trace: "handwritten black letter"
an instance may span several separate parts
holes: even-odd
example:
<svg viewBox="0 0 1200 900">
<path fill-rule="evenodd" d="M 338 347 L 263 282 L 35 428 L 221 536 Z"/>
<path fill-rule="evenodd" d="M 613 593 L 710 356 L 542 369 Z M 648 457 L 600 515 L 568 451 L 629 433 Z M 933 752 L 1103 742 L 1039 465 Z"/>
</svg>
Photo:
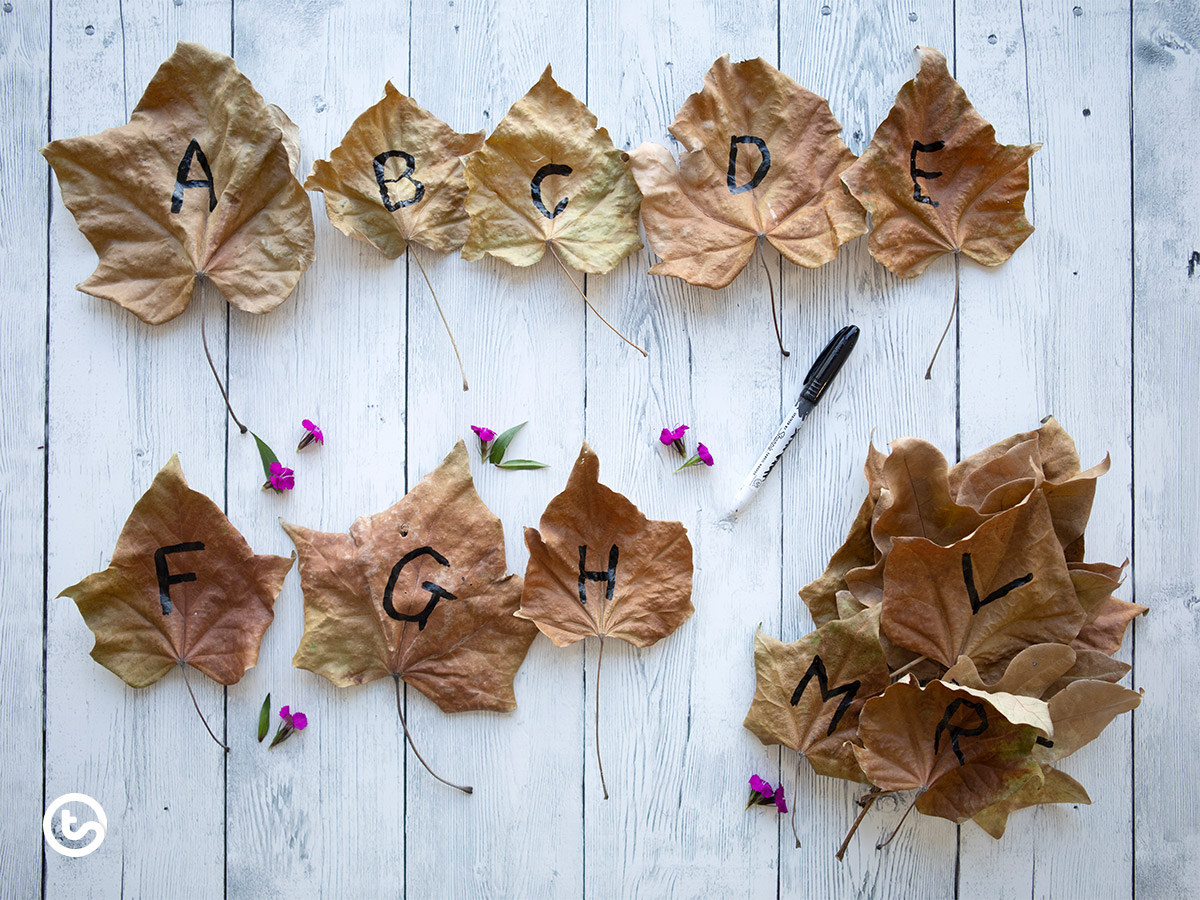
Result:
<svg viewBox="0 0 1200 900">
<path fill-rule="evenodd" d="M 393 212 L 399 209 L 416 204 L 423 198 L 425 190 L 425 184 L 411 177 L 415 167 L 415 161 L 413 156 L 401 150 L 389 150 L 375 157 L 373 163 L 374 174 L 380 190 L 381 199 L 385 208 Z M 396 201 L 390 199 L 387 183 L 396 183 L 406 179 L 414 185 L 414 195 L 408 199 Z M 391 157 L 399 157 L 403 159 L 406 165 L 404 172 L 396 178 L 390 179 L 385 178 L 385 164 Z"/>
<path fill-rule="evenodd" d="M 731 135 L 730 144 L 729 161 L 727 173 L 727 185 L 730 192 L 736 194 L 752 190 L 761 184 L 769 170 L 771 163 L 770 153 L 765 142 L 761 138 L 750 135 Z M 759 149 L 762 159 L 753 177 L 747 184 L 739 186 L 736 183 L 736 169 L 738 149 L 738 144 L 752 143 Z"/>
<path fill-rule="evenodd" d="M 940 140 L 927 144 L 914 140 L 910 158 L 910 172 L 913 184 L 913 199 L 919 202 L 931 205 L 935 208 L 939 206 L 938 202 L 923 194 L 917 181 L 917 177 L 931 179 L 941 177 L 942 172 L 927 171 L 917 168 L 916 157 L 918 152 L 928 153 L 940 151 L 945 147 L 945 142 Z"/>
<path fill-rule="evenodd" d="M 616 571 L 619 555 L 618 545 L 613 544 L 610 549 L 607 571 L 586 571 L 586 563 L 587 545 L 579 545 L 579 570 L 578 593 L 581 604 L 586 605 L 586 581 L 601 581 L 606 582 L 606 602 L 611 602 L 615 586 Z"/>
<path fill-rule="evenodd" d="M 833 735 L 841 718 L 851 704 L 861 684 L 861 680 L 856 680 L 831 690 L 829 689 L 827 671 L 819 655 L 816 655 L 798 684 L 791 698 L 791 704 L 796 707 L 811 679 L 816 677 L 823 703 L 839 695 L 843 695 L 828 727 L 827 735 Z"/>
<path fill-rule="evenodd" d="M 192 138 L 179 165 L 171 202 L 171 212 L 175 214 L 181 212 L 183 201 L 183 191 L 187 188 L 207 188 L 209 193 L 209 212 L 213 211 L 217 203 L 212 172 L 206 155 L 196 140 Z M 188 179 L 194 156 L 198 160 L 206 179 Z"/>
<path fill-rule="evenodd" d="M 1034 579 L 1032 572 L 1013 580 L 990 593 L 984 598 L 980 598 L 973 579 L 971 556 L 969 552 L 962 555 L 962 571 L 973 614 L 977 613 L 984 606 L 1005 596 L 1012 591 L 1029 583 Z"/>
<path fill-rule="evenodd" d="M 424 629 L 431 614 L 441 599 L 453 600 L 457 599 L 455 595 L 429 581 L 422 582 L 421 588 L 429 592 L 431 597 L 422 611 L 416 614 L 401 613 L 395 609 L 393 602 L 393 594 L 399 574 L 408 563 L 421 556 L 431 556 L 438 564 L 448 567 L 449 563 L 445 557 L 430 547 L 425 546 L 409 552 L 393 566 L 384 592 L 382 604 L 384 610 L 390 617 L 399 621 L 417 622 L 419 631 Z"/>
<path fill-rule="evenodd" d="M 943 716 L 936 729 L 934 752 L 938 753 L 941 735 L 945 731 L 949 731 L 952 748 L 961 766 L 965 764 L 964 756 L 959 745 L 959 736 L 977 736 L 983 733 L 988 727 L 986 709 L 983 704 L 960 698 L 956 698 L 947 706 Z M 960 706 L 968 708 L 978 717 L 978 722 L 969 728 L 959 725 L 951 724 L 950 720 Z"/>
<path fill-rule="evenodd" d="M 569 198 L 565 197 L 557 203 L 552 214 L 543 203 L 541 187 L 544 178 L 551 175 L 569 176 L 574 171 L 570 166 L 559 164 L 548 164 L 541 167 L 530 182 L 532 202 L 542 215 L 549 219 L 557 217 L 568 205 Z"/>
<path fill-rule="evenodd" d="M 170 574 L 166 558 L 168 554 L 183 552 L 200 551 L 205 549 L 205 545 L 201 542 L 192 541 L 161 547 L 155 551 L 154 556 L 160 603 L 163 616 L 171 613 L 173 607 L 169 592 L 170 585 L 195 581 L 197 576 L 194 572 Z"/>
</svg>

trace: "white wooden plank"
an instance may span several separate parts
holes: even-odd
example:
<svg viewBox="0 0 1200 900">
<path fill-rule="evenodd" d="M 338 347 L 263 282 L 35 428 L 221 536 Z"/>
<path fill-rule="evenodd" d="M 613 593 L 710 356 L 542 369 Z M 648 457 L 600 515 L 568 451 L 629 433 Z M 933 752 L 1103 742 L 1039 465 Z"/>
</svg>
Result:
<svg viewBox="0 0 1200 900">
<path fill-rule="evenodd" d="M 0 680 L 8 687 L 0 714 L 0 728 L 7 737 L 0 774 L 0 791 L 9 810 L 0 826 L 0 882 L 15 895 L 33 896 L 41 889 L 41 830 L 30 826 L 42 816 L 43 625 L 46 324 L 48 249 L 47 167 L 36 151 L 46 140 L 49 81 L 49 10 L 38 5 L 11 7 L 0 18 L 0 95 L 11 98 L 6 125 L 0 136 L 0 258 L 21 263 L 0 267 L 0 295 L 8 299 L 0 308 L 0 464 L 0 555 L 0 596 L 7 598 L 5 615 L 0 620 Z"/>
<path fill-rule="evenodd" d="M 602 481 L 627 495 L 651 518 L 683 520 L 694 548 L 694 616 L 673 634 L 643 651 L 609 640 L 600 681 L 601 731 L 610 800 L 603 800 L 593 749 L 592 705 L 596 702 L 597 644 L 586 648 L 588 743 L 585 773 L 586 897 L 763 897 L 777 894 L 778 815 L 761 808 L 743 812 L 749 775 L 756 770 L 775 782 L 775 756 L 740 726 L 753 693 L 752 639 L 757 623 L 778 630 L 780 553 L 779 488 L 765 489 L 736 523 L 722 521 L 742 480 L 762 448 L 747 435 L 768 435 L 778 423 L 780 358 L 769 316 L 762 268 L 752 264 L 730 287 L 717 292 L 646 272 L 657 258 L 648 246 L 607 275 L 588 277 L 589 295 L 606 317 L 650 354 L 644 361 L 593 316 L 588 316 L 587 434 L 600 459 Z M 704 74 L 718 56 L 777 58 L 776 6 L 772 3 L 654 2 L 640 5 L 591 3 L 589 19 L 589 97 L 591 107 L 622 149 L 652 140 L 679 150 L 667 130 L 687 97 L 701 88 Z M 687 448 L 702 440 L 715 456 L 716 465 L 671 473 L 682 460 L 657 440 L 661 428 L 688 423 Z"/>
<path fill-rule="evenodd" d="M 1200 796 L 1195 749 L 1195 695 L 1200 683 L 1200 569 L 1188 548 L 1195 543 L 1200 512 L 1200 476 L 1196 467 L 1198 370 L 1194 353 L 1200 331 L 1200 241 L 1196 233 L 1196 211 L 1200 203 L 1200 179 L 1194 161 L 1196 142 L 1196 99 L 1200 94 L 1200 29 L 1193 2 L 1135 2 L 1133 34 L 1134 310 L 1135 584 L 1136 600 L 1152 609 L 1135 627 L 1135 685 L 1147 691 L 1142 706 L 1134 713 L 1134 890 L 1139 898 L 1167 898 L 1193 895 L 1200 880 Z"/>
<path fill-rule="evenodd" d="M 263 475 L 253 439 L 231 428 L 229 440 L 230 511 L 258 552 L 290 553 L 294 548 L 275 518 L 333 532 L 346 531 L 357 516 L 383 510 L 403 494 L 406 312 L 404 270 L 329 225 L 321 194 L 313 193 L 317 259 L 288 301 L 264 318 L 233 312 L 230 337 L 231 395 L 238 411 L 296 473 L 296 489 L 286 496 L 260 491 Z M 228 693 L 230 722 L 228 888 L 230 896 L 295 896 L 297 889 L 314 896 L 351 897 L 401 893 L 404 875 L 404 761 L 390 678 L 347 690 L 290 664 L 303 630 L 303 608 L 298 569 L 287 580 L 256 668 Z M 352 119 L 379 98 L 389 77 L 402 85 L 407 74 L 408 6 L 351 4 L 296 13 L 295 4 L 274 0 L 235 6 L 235 53 L 240 66 L 268 101 L 282 106 L 301 131 L 301 179 L 340 142 Z M 268 690 L 273 695 L 272 733 L 282 704 L 307 714 L 309 728 L 269 753 L 254 737 L 259 708 Z M 326 445 L 295 452 L 305 417 L 318 422 L 326 436 Z"/>
<path fill-rule="evenodd" d="M 417 265 L 409 263 L 408 485 L 432 470 L 458 438 L 472 439 L 472 423 L 499 429 L 529 421 L 509 452 L 551 463 L 550 470 L 507 472 L 472 461 L 477 488 L 484 502 L 503 520 L 509 570 L 523 574 L 527 558 L 521 527 L 536 524 L 549 499 L 562 488 L 583 436 L 584 310 L 551 258 L 525 270 L 489 259 L 469 264 L 454 254 L 443 258 L 417 247 L 462 350 L 472 388 L 464 395 L 452 351 Z M 470 798 L 435 782 L 409 753 L 406 818 L 408 895 L 578 897 L 584 863 L 580 805 L 583 756 L 583 712 L 579 649 L 559 650 L 538 636 L 516 680 L 517 709 L 512 714 L 472 713 L 445 715 L 415 689 L 406 690 L 409 724 L 425 756 L 444 777 L 476 787 Z M 411 94 L 421 104 L 460 131 L 491 130 L 551 63 L 559 84 L 582 97 L 585 87 L 586 20 L 583 3 L 544 0 L 516 5 L 495 0 L 413 5 Z"/>
<path fill-rule="evenodd" d="M 1030 2 L 958 2 L 958 78 L 979 110 L 996 127 L 998 140 L 1009 143 L 1045 142 L 1032 163 L 1032 190 L 1026 205 L 1037 230 L 1008 262 L 992 271 L 963 260 L 960 343 L 962 455 L 967 455 L 1006 435 L 1033 427 L 1044 415 L 1054 414 L 1075 439 L 1086 467 L 1112 453 L 1112 470 L 1099 483 L 1088 535 L 1088 559 L 1119 562 L 1131 554 L 1130 346 L 1124 338 L 1130 330 L 1129 83 L 1129 10 L 1115 3 L 1072 5 L 1034 0 Z M 960 891 L 962 896 L 1012 897 L 1123 896 L 1129 893 L 1132 847 L 1122 838 L 1132 830 L 1130 717 L 1122 717 L 1098 740 L 1061 766 L 1089 789 L 1093 806 L 1055 805 L 1015 814 L 999 843 L 971 824 L 962 827 Z"/>
<path fill-rule="evenodd" d="M 953 343 L 947 345 L 930 381 L 922 378 L 953 297 L 953 262 L 941 259 L 915 280 L 898 279 L 871 258 L 865 237 L 843 248 L 838 259 L 815 271 L 783 264 L 786 339 L 793 354 L 783 368 L 784 401 L 794 403 L 811 362 L 841 325 L 857 324 L 862 331 L 858 345 L 839 378 L 785 455 L 780 471 L 784 500 L 784 546 L 790 548 L 784 574 L 782 639 L 793 640 L 813 629 L 812 620 L 797 591 L 820 572 L 841 540 L 867 489 L 861 472 L 872 435 L 878 447 L 904 434 L 926 438 L 953 457 L 956 421 Z M 909 5 L 817 4 L 784 8 L 781 26 L 784 71 L 829 101 L 850 149 L 860 155 L 891 108 L 897 91 L 917 70 L 916 45 L 935 46 L 954 60 L 952 3 L 926 2 Z M 947 821 L 911 815 L 888 848 L 877 852 L 874 844 L 889 837 L 911 800 L 911 796 L 878 801 L 850 844 L 843 864 L 834 855 L 858 811 L 855 801 L 864 788 L 816 775 L 803 763 L 797 801 L 802 849 L 796 850 L 788 828 L 783 832 L 781 894 L 810 892 L 824 896 L 950 896 L 954 887 L 955 830 Z M 794 781 L 794 755 L 784 752 L 787 783 Z"/>
<path fill-rule="evenodd" d="M 71 600 L 54 598 L 59 590 L 107 564 L 120 529 L 135 502 L 174 451 L 179 451 L 189 484 L 220 502 L 224 488 L 224 406 L 208 374 L 200 340 L 198 303 L 168 325 L 146 326 L 121 308 L 73 290 L 95 267 L 95 254 L 76 228 L 55 187 L 50 204 L 50 427 L 45 787 L 47 801 L 71 790 L 90 794 L 106 809 L 109 826 L 105 844 L 87 858 L 71 859 L 46 850 L 46 896 L 220 896 L 223 890 L 224 756 L 197 721 L 180 673 L 173 672 L 146 690 L 131 690 L 88 657 L 93 638 Z M 148 80 L 182 37 L 200 40 L 217 50 L 229 50 L 229 2 L 221 0 L 161 8 L 156 2 L 60 2 L 53 5 L 52 137 L 70 137 L 124 124 Z M 223 690 L 203 677 L 192 678 L 197 700 L 218 735 L 223 727 Z M 223 315 L 215 317 L 210 331 L 219 366 L 223 361 Z"/>
</svg>

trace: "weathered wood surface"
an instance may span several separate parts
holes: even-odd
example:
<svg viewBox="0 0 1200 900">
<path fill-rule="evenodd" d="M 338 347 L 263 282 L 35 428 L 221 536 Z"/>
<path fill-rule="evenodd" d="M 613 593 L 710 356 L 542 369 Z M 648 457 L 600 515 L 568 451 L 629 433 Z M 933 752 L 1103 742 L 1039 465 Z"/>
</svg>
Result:
<svg viewBox="0 0 1200 900">
<path fill-rule="evenodd" d="M 1200 825 L 1188 690 L 1195 684 L 1197 572 L 1185 549 L 1196 540 L 1197 322 L 1195 107 L 1200 85 L 1200 21 L 1191 2 L 915 1 L 909 4 L 444 0 L 395 4 L 214 0 L 11 0 L 0 14 L 0 80 L 9 123 L 0 138 L 0 347 L 0 548 L 3 763 L 0 782 L 10 808 L 0 827 L 0 882 L 12 896 L 93 897 L 457 896 L 586 897 L 1176 897 L 1200 881 Z M 472 390 L 462 393 L 453 354 L 415 260 L 389 261 L 331 228 L 314 193 L 317 260 L 287 304 L 262 319 L 232 311 L 208 288 L 179 320 L 155 328 L 74 289 L 96 262 L 35 150 L 46 141 L 123 124 L 153 71 L 181 38 L 232 53 L 259 90 L 300 125 L 303 175 L 389 80 L 460 131 L 490 130 L 550 62 L 559 83 L 587 101 L 620 148 L 671 140 L 667 127 L 717 55 L 761 56 L 829 100 L 850 148 L 860 154 L 914 66 L 913 46 L 936 45 L 1002 142 L 1045 142 L 1033 161 L 1029 210 L 1038 232 L 999 270 L 961 262 L 962 310 L 929 382 L 921 377 L 953 298 L 954 262 L 946 259 L 912 282 L 891 277 L 856 241 L 823 270 L 799 270 L 767 251 L 790 359 L 776 353 L 764 271 L 756 263 L 719 293 L 648 275 L 649 247 L 585 287 L 599 310 L 651 354 L 644 361 L 585 309 L 551 258 L 527 269 L 420 254 L 462 350 Z M 876 852 L 905 806 L 880 802 L 839 865 L 832 855 L 853 815 L 854 788 L 800 771 L 796 850 L 787 820 L 741 808 L 750 771 L 795 783 L 793 756 L 763 747 L 740 724 L 753 691 L 751 643 L 756 626 L 791 640 L 812 627 L 796 590 L 819 571 L 858 505 L 866 444 L 915 433 L 963 456 L 1050 413 L 1069 427 L 1087 464 L 1112 453 L 1089 530 L 1089 559 L 1132 560 L 1123 596 L 1153 607 L 1123 651 L 1147 700 L 1064 767 L 1090 788 L 1095 804 L 1018 813 L 1002 842 L 940 820 L 910 820 L 890 848 Z M 472 463 L 481 497 L 504 520 L 510 570 L 524 571 L 523 525 L 535 525 L 586 438 L 601 457 L 602 477 L 653 517 L 682 519 L 696 548 L 695 616 L 673 637 L 644 651 L 610 643 L 597 688 L 595 641 L 561 651 L 539 638 L 518 678 L 516 713 L 446 716 L 414 689 L 402 695 L 413 736 L 442 775 L 477 786 L 469 798 L 434 783 L 405 748 L 390 683 L 341 690 L 290 663 L 304 623 L 298 577 L 289 575 L 256 667 L 229 690 L 194 678 L 199 705 L 233 749 L 226 759 L 201 731 L 179 674 L 135 692 L 86 656 L 92 638 L 62 588 L 106 564 L 128 510 L 172 452 L 179 451 L 191 485 L 217 499 L 258 552 L 290 553 L 276 517 L 334 532 L 393 503 L 477 423 L 499 428 L 529 420 L 514 449 L 552 464 L 540 472 L 504 472 Z M 756 501 L 735 524 L 724 517 L 731 497 L 827 336 L 849 321 L 864 329 L 854 358 Z M 298 490 L 284 497 L 259 492 L 253 440 L 228 426 L 199 344 L 200 303 L 207 304 L 210 342 L 238 414 L 280 450 L 292 451 L 304 416 L 326 427 L 327 446 L 294 455 Z M 77 861 L 47 851 L 38 833 L 44 804 L 67 791 L 86 791 L 104 804 L 111 824 L 104 848 Z M 266 691 L 309 712 L 311 730 L 268 755 L 252 734 Z M 714 450 L 717 466 L 676 475 L 657 430 L 684 421 Z M 598 693 L 609 792 L 601 800 L 592 716 Z"/>
</svg>

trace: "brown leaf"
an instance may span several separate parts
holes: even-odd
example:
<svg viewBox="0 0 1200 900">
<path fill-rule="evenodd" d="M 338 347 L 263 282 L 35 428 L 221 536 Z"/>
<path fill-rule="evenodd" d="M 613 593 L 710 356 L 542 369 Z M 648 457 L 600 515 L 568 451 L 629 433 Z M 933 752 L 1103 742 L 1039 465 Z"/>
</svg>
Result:
<svg viewBox="0 0 1200 900">
<path fill-rule="evenodd" d="M 465 206 L 467 189 L 462 158 L 481 148 L 484 133 L 460 134 L 397 90 L 390 81 L 385 85 L 384 97 L 356 118 L 338 146 L 327 160 L 317 160 L 304 188 L 323 191 L 328 218 L 343 234 L 368 242 L 387 258 L 394 259 L 402 255 L 410 241 L 441 253 L 461 248 L 471 230 Z"/>
<path fill-rule="evenodd" d="M 1036 492 L 1019 506 L 987 520 L 971 536 L 946 548 L 921 538 L 898 538 L 888 559 L 881 626 L 889 640 L 950 667 L 964 654 L 980 666 L 1001 663 L 1033 643 L 1070 643 L 1086 617 L 1077 600 L 1044 498 Z"/>
<path fill-rule="evenodd" d="M 695 611 L 691 599 L 693 569 L 692 546 L 681 522 L 648 520 L 627 498 L 598 482 L 599 460 L 585 442 L 564 490 L 550 501 L 537 529 L 525 528 L 525 539 L 530 555 L 518 617 L 531 620 L 558 646 L 567 646 L 587 636 L 617 637 L 641 648 L 652 644 L 673 631 Z"/>
<path fill-rule="evenodd" d="M 1053 742 L 1039 744 L 1035 751 L 1040 761 L 1048 763 L 1063 759 L 1097 738 L 1100 734 L 1117 715 L 1130 711 L 1140 705 L 1141 693 L 1106 681 L 1081 680 L 1072 682 L 1049 699 L 1048 704 L 1053 726 Z"/>
<path fill-rule="evenodd" d="M 548 245 L 575 269 L 592 273 L 607 273 L 625 257 L 641 248 L 638 232 L 638 213 L 641 197 L 627 162 L 628 155 L 615 149 L 606 129 L 597 127 L 597 118 L 577 98 L 557 85 L 548 65 L 537 84 L 513 105 L 481 149 L 466 160 L 470 233 L 462 255 L 471 262 L 489 254 L 517 266 L 530 266 L 541 259 Z"/>
<path fill-rule="evenodd" d="M 963 656 L 942 676 L 942 681 L 989 692 L 1000 692 L 1041 698 L 1047 689 L 1074 666 L 1077 656 L 1073 648 L 1064 644 L 1045 643 L 1032 645 L 1019 652 L 1008 664 L 1003 676 L 993 684 L 987 684 L 979 674 L 974 663 L 969 657 Z"/>
<path fill-rule="evenodd" d="M 993 838 L 1000 839 L 1005 832 L 1008 818 L 1015 811 L 1033 806 L 1055 803 L 1091 804 L 1091 799 L 1081 784 L 1062 771 L 1043 764 L 1041 768 L 1041 778 L 1030 778 L 1015 792 L 1004 799 L 989 806 L 974 816 L 974 821 Z"/>
<path fill-rule="evenodd" d="M 197 277 L 208 278 L 232 304 L 247 312 L 265 314 L 285 300 L 313 258 L 313 228 L 310 203 L 292 168 L 290 124 L 279 109 L 270 109 L 230 57 L 183 41 L 155 73 L 128 124 L 96 135 L 52 141 L 41 151 L 56 172 L 65 203 L 100 259 L 97 269 L 77 289 L 120 304 L 146 322 L 157 325 L 181 314 L 189 303 Z"/>
<path fill-rule="evenodd" d="M 873 215 L 869 245 L 872 256 L 895 274 L 906 277 L 918 276 L 936 258 L 948 252 L 960 252 L 985 265 L 994 266 L 1006 261 L 1034 229 L 1024 214 L 1024 198 L 1029 186 L 1028 160 L 1041 145 L 999 145 L 993 127 L 978 114 L 948 70 L 944 56 L 933 48 L 918 48 L 922 59 L 917 77 L 902 87 L 886 120 L 877 128 L 867 152 L 841 176 L 853 195 Z"/>
<path fill-rule="evenodd" d="M 874 606 L 850 618 L 832 621 L 793 643 L 785 644 L 758 630 L 755 637 L 756 694 L 743 724 L 765 744 L 782 744 L 803 753 L 817 773 L 855 781 L 866 781 L 848 743 L 856 738 L 859 713 L 867 699 L 883 692 L 889 683 L 888 670 L 879 641 L 879 608 Z"/>
<path fill-rule="evenodd" d="M 189 665 L 223 685 L 235 684 L 256 662 L 261 639 L 273 616 L 273 605 L 294 558 L 256 554 L 210 498 L 188 487 L 177 456 L 173 456 L 135 505 L 120 535 L 109 566 L 60 592 L 75 601 L 96 641 L 90 655 L 132 687 L 141 688 L 154 683 L 175 665 Z"/>
<path fill-rule="evenodd" d="M 389 510 L 356 519 L 348 534 L 321 532 L 283 523 L 299 552 L 306 627 L 292 664 L 323 676 L 341 688 L 390 675 L 404 680 L 435 702 L 444 712 L 514 709 L 513 681 L 537 630 L 515 617 L 523 579 L 507 574 L 501 521 L 486 508 L 473 487 L 465 445 L 460 440 L 441 464 Z"/>
<path fill-rule="evenodd" d="M 1131 621 L 1138 616 L 1148 612 L 1148 607 L 1120 600 L 1112 596 L 1097 612 L 1096 617 L 1082 628 L 1072 643 L 1077 649 L 1088 649 L 1101 651 L 1111 656 L 1119 650 L 1125 633 Z"/>
<path fill-rule="evenodd" d="M 882 790 L 921 790 L 915 805 L 920 812 L 961 823 L 1014 792 L 1029 778 L 1037 776 L 1041 768 L 1030 754 L 1039 730 L 1024 714 L 1017 725 L 1004 716 L 1012 695 L 988 694 L 934 681 L 923 688 L 906 678 L 865 704 L 859 718 L 859 737 L 863 747 L 853 747 L 857 760 L 872 783 Z M 1045 719 L 1035 715 L 1034 719 L 1045 726 Z M 1030 698 L 1020 698 L 1027 703 L 1041 703 Z"/>
<path fill-rule="evenodd" d="M 1095 680 L 1113 682 L 1120 681 L 1131 670 L 1131 666 L 1100 651 L 1075 648 L 1076 662 L 1066 673 L 1047 688 L 1042 697 L 1050 699 L 1070 684 L 1084 680 Z"/>
<path fill-rule="evenodd" d="M 719 58 L 705 76 L 703 89 L 687 98 L 670 130 L 685 152 L 677 166 L 667 148 L 646 142 L 631 153 L 633 171 L 644 197 L 642 216 L 650 244 L 662 259 L 649 272 L 679 277 L 691 283 L 715 289 L 727 286 L 746 265 L 762 237 L 794 264 L 814 269 L 835 258 L 840 245 L 866 232 L 865 211 L 844 189 L 839 176 L 856 159 L 840 138 L 841 127 L 824 99 L 807 90 L 760 58 L 732 64 L 728 55 Z"/>
</svg>

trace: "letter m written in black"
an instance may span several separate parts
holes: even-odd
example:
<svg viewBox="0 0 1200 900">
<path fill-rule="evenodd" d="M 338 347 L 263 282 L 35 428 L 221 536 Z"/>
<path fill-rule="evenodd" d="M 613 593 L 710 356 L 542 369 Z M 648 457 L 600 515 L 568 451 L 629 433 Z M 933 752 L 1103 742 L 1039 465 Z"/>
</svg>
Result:
<svg viewBox="0 0 1200 900">
<path fill-rule="evenodd" d="M 841 699 L 828 727 L 827 735 L 832 735 L 836 729 L 840 720 L 849 707 L 861 686 L 861 680 L 856 680 L 830 690 L 826 668 L 819 655 L 815 655 L 808 668 L 798 683 L 790 701 L 792 706 L 796 706 L 800 701 L 811 680 L 815 677 L 823 703 L 841 695 Z"/>
</svg>

